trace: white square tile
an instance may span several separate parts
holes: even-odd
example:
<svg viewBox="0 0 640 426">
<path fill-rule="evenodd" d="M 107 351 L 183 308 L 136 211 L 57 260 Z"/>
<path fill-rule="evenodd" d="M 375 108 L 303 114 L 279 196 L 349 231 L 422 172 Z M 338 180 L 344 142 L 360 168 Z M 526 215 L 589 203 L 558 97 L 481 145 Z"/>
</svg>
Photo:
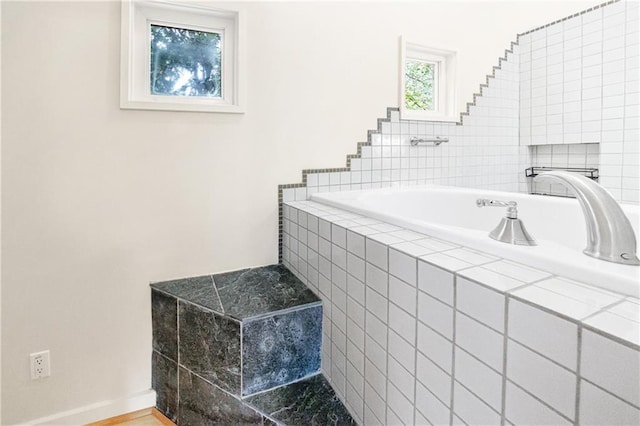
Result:
<svg viewBox="0 0 640 426">
<path fill-rule="evenodd" d="M 425 355 L 429 358 L 446 372 L 451 374 L 452 368 L 453 344 L 448 340 L 428 327 L 419 322 L 418 321 L 417 328 L 418 335 L 417 338 L 417 348 Z"/>
<path fill-rule="evenodd" d="M 454 291 L 454 275 L 450 272 L 444 270 L 422 260 L 418 260 L 418 285 L 419 289 L 427 293 L 433 297 L 451 306 L 453 305 Z"/>
<path fill-rule="evenodd" d="M 630 343 L 640 346 L 640 322 L 633 318 L 640 313 L 640 309 L 636 303 L 626 301 L 621 304 L 617 305 L 606 311 L 595 315 L 586 320 L 585 323 L 597 329 L 609 334 L 620 338 Z"/>
<path fill-rule="evenodd" d="M 364 394 L 364 378 L 358 370 L 348 359 L 347 362 L 346 381 L 356 390 L 357 394 L 363 396 Z"/>
<path fill-rule="evenodd" d="M 640 400 L 640 352 L 585 329 L 582 335 L 581 368 L 581 376 L 591 381 L 597 385 L 630 402 L 636 402 Z"/>
<path fill-rule="evenodd" d="M 445 425 L 450 423 L 450 410 L 448 406 L 449 401 L 445 404 L 434 396 L 428 389 L 419 382 L 416 382 L 416 402 L 415 400 L 416 409 L 420 411 L 416 413 L 416 424 L 421 425 L 433 424 L 434 425 Z M 421 421 L 419 417 L 423 417 L 428 423 Z"/>
<path fill-rule="evenodd" d="M 355 255 L 350 252 L 347 252 L 347 272 L 359 280 L 365 282 L 365 263 L 363 259 Z"/>
<path fill-rule="evenodd" d="M 351 230 L 347 230 L 347 250 L 352 253 L 363 259 L 365 258 L 365 237 L 356 233 Z"/>
<path fill-rule="evenodd" d="M 401 336 L 401 337 L 409 342 L 415 342 L 416 319 L 392 303 L 389 303 L 389 328 L 392 329 Z"/>
<path fill-rule="evenodd" d="M 573 419 L 575 415 L 575 407 L 576 375 L 568 371 L 513 341 L 509 339 L 507 355 L 507 377 L 569 418 Z"/>
<path fill-rule="evenodd" d="M 389 383 L 387 393 L 387 403 L 389 407 L 401 422 L 401 424 L 413 424 L 413 416 L 414 406 L 412 402 L 408 399 L 391 383 Z M 389 411 L 387 414 L 387 424 L 400 424 L 394 419 L 389 417 Z"/>
<path fill-rule="evenodd" d="M 413 243 L 421 246 L 435 252 L 439 252 L 447 250 L 451 250 L 460 247 L 452 243 L 435 238 L 425 238 L 427 239 L 417 240 L 413 241 Z"/>
<path fill-rule="evenodd" d="M 386 404 L 382 397 L 369 385 L 365 385 L 365 419 L 368 424 L 375 424 L 384 423 L 386 420 Z"/>
<path fill-rule="evenodd" d="M 366 286 L 371 288 L 381 294 L 385 296 L 388 294 L 388 274 L 384 271 L 378 268 L 367 262 L 366 267 Z"/>
<path fill-rule="evenodd" d="M 416 258 L 407 255 L 392 248 L 389 251 L 389 273 L 411 285 L 416 286 L 417 264 Z"/>
<path fill-rule="evenodd" d="M 576 324 L 511 298 L 509 304 L 508 333 L 509 337 L 523 344 L 548 357 L 576 372 L 577 362 L 577 349 L 578 329 Z"/>
<path fill-rule="evenodd" d="M 386 322 L 388 318 L 388 299 L 375 291 L 368 287 L 366 290 L 366 309 L 373 314 L 382 321 Z"/>
<path fill-rule="evenodd" d="M 350 341 L 354 343 L 357 348 L 364 349 L 365 335 L 364 329 L 354 321 L 347 318 L 346 325 L 346 331 L 347 337 Z"/>
<path fill-rule="evenodd" d="M 346 229 L 342 227 L 332 224 L 331 233 L 332 244 L 333 243 L 344 249 L 347 247 L 346 240 Z"/>
<path fill-rule="evenodd" d="M 395 385 L 408 399 L 413 400 L 414 396 L 415 377 L 414 374 L 408 371 L 397 361 L 393 357 L 389 357 L 388 362 L 388 380 Z"/>
<path fill-rule="evenodd" d="M 420 291 L 418 293 L 418 319 L 433 329 L 449 339 L 453 339 L 453 309 L 447 305 Z"/>
<path fill-rule="evenodd" d="M 502 393 L 502 376 L 468 354 L 463 350 L 456 348 L 455 359 L 455 379 L 462 384 L 498 412 L 501 411 Z"/>
<path fill-rule="evenodd" d="M 341 269 L 346 270 L 346 250 L 340 247 L 335 244 L 332 244 L 331 249 L 331 259 L 333 263 L 341 268 Z"/>
<path fill-rule="evenodd" d="M 501 292 L 505 292 L 521 286 L 525 285 L 526 283 L 482 267 L 473 267 L 459 272 L 459 276 L 467 278 L 483 284 L 494 289 Z"/>
<path fill-rule="evenodd" d="M 499 258 L 483 253 L 477 252 L 473 250 L 466 248 L 457 248 L 459 249 L 450 250 L 446 251 L 446 254 L 453 257 L 471 264 L 477 266 L 488 263 L 494 261 L 499 260 Z"/>
<path fill-rule="evenodd" d="M 451 377 L 430 360 L 419 353 L 417 354 L 416 378 L 432 393 L 439 399 L 446 402 L 450 401 L 451 395 Z"/>
<path fill-rule="evenodd" d="M 512 293 L 513 295 L 574 319 L 580 320 L 598 311 L 603 307 L 616 301 L 622 300 L 622 296 L 616 296 L 611 293 L 594 289 L 565 279 L 551 278 L 521 289 L 516 290 Z"/>
<path fill-rule="evenodd" d="M 444 253 L 437 253 L 421 256 L 421 259 L 439 267 L 447 271 L 456 271 L 467 268 L 473 266 L 472 264 L 447 255 L 445 251 Z"/>
<path fill-rule="evenodd" d="M 569 425 L 573 423 L 568 420 L 549 408 L 533 397 L 512 383 L 507 381 L 506 388 L 505 416 L 508 421 L 515 425 Z"/>
<path fill-rule="evenodd" d="M 503 360 L 504 336 L 461 313 L 456 313 L 456 344 L 467 351 L 471 353 L 479 359 L 498 371 L 502 371 L 503 365 Z"/>
<path fill-rule="evenodd" d="M 635 425 L 640 424 L 640 410 L 605 392 L 585 381 L 581 379 L 580 388 L 580 423 L 583 425 L 592 425 L 596 426 L 605 425 Z"/>
<path fill-rule="evenodd" d="M 331 240 L 331 223 L 321 218 L 318 222 L 319 236 L 329 241 Z"/>
<path fill-rule="evenodd" d="M 502 294 L 484 287 L 478 284 L 463 278 L 457 278 L 457 301 L 456 306 L 458 310 L 502 333 L 504 330 L 505 298 Z"/>
<path fill-rule="evenodd" d="M 393 357 L 407 370 L 412 374 L 415 372 L 415 352 L 416 350 L 412 343 L 408 342 L 395 332 L 391 330 L 389 332 L 389 341 L 388 345 L 389 349 L 389 354 Z"/>
<path fill-rule="evenodd" d="M 348 337 L 347 342 L 347 352 L 346 354 L 347 358 L 352 364 L 360 373 L 362 375 L 364 375 L 364 368 L 365 362 L 364 351 L 364 347 L 360 348 L 356 347 Z"/>
<path fill-rule="evenodd" d="M 386 245 L 372 240 L 368 237 L 366 240 L 366 261 L 385 271 L 389 270 L 388 269 L 388 250 Z"/>
<path fill-rule="evenodd" d="M 331 270 L 331 276 L 333 284 L 346 293 L 346 284 L 347 276 L 346 271 L 337 266 L 338 265 L 333 264 Z M 333 294 L 332 297 L 333 299 Z"/>
<path fill-rule="evenodd" d="M 454 389 L 454 412 L 466 425 L 496 425 L 500 424 L 501 416 L 482 401 L 459 384 L 455 382 Z"/>
<path fill-rule="evenodd" d="M 434 253 L 432 249 L 425 247 L 412 241 L 407 241 L 391 245 L 392 248 L 413 257 L 417 257 L 432 253 Z"/>
<path fill-rule="evenodd" d="M 386 375 L 382 373 L 379 369 L 373 362 L 368 359 L 365 359 L 365 375 L 364 373 L 365 380 L 377 393 L 381 395 L 385 395 L 386 391 Z M 385 371 L 387 371 L 386 368 L 386 363 L 385 366 Z"/>
<path fill-rule="evenodd" d="M 320 255 L 327 259 L 331 259 L 331 243 L 327 240 L 323 238 L 319 238 L 318 243 L 318 250 Z"/>
<path fill-rule="evenodd" d="M 360 304 L 364 306 L 365 302 L 365 288 L 364 284 L 349 274 L 347 277 L 347 294 Z"/>
<path fill-rule="evenodd" d="M 388 347 L 387 346 L 387 326 L 370 312 L 366 312 L 366 326 L 365 330 L 367 334 L 373 338 L 378 344 L 384 348 Z"/>
<path fill-rule="evenodd" d="M 504 260 L 494 262 L 483 265 L 483 268 L 487 269 L 506 276 L 526 283 L 534 282 L 551 276 L 550 273 L 531 268 L 520 264 Z"/>
<path fill-rule="evenodd" d="M 417 292 L 416 288 L 390 275 L 389 280 L 389 300 L 415 317 L 416 309 L 416 304 Z"/>
</svg>

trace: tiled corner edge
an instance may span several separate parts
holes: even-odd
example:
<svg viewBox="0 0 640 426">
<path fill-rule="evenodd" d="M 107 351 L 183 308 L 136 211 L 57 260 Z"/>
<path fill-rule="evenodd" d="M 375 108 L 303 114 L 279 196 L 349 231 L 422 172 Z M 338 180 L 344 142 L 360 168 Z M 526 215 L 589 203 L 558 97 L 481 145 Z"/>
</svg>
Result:
<svg viewBox="0 0 640 426">
<path fill-rule="evenodd" d="M 503 62 L 507 61 L 508 54 L 512 54 L 515 46 L 519 44 L 519 40 L 511 42 L 510 46 L 507 50 L 506 48 L 503 56 L 498 58 L 498 65 L 493 66 L 491 74 L 487 74 L 484 83 L 480 84 L 479 91 L 473 94 L 473 101 L 466 104 L 466 111 L 460 113 L 460 118 L 456 125 L 463 125 L 463 117 L 469 116 L 471 107 L 476 105 L 477 98 L 482 96 L 482 90 L 489 86 L 490 79 L 495 79 L 496 70 L 501 70 Z"/>
<path fill-rule="evenodd" d="M 382 123 L 391 122 L 391 116 L 393 112 L 399 112 L 399 108 L 395 107 L 387 107 L 387 111 L 386 118 L 377 118 L 377 130 L 367 130 L 367 142 L 359 142 L 357 145 L 357 150 L 356 154 L 350 154 L 346 156 L 346 167 L 338 168 L 310 169 L 302 169 L 302 183 L 282 184 L 278 185 L 278 263 L 282 263 L 283 227 L 283 189 L 303 188 L 307 188 L 307 175 L 314 174 L 338 172 L 346 172 L 351 171 L 351 160 L 361 158 L 362 147 L 371 145 L 372 134 L 382 133 Z"/>
<path fill-rule="evenodd" d="M 622 0 L 611 0 L 606 2 L 592 7 L 565 17 L 538 27 L 532 29 L 522 33 L 518 33 L 518 37 L 526 35 L 532 33 L 570 19 L 580 16 L 587 13 L 601 8 L 611 4 L 618 2 Z"/>
</svg>

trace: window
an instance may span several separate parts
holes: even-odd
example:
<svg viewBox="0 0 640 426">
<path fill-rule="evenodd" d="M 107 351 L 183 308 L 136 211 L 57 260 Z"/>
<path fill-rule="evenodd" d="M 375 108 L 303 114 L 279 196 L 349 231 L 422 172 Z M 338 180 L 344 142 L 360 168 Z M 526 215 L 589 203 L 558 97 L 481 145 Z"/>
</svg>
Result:
<svg viewBox="0 0 640 426">
<path fill-rule="evenodd" d="M 403 119 L 443 121 L 457 121 L 455 115 L 455 52 L 431 48 L 402 40 L 401 56 L 400 101 L 401 114 Z"/>
<path fill-rule="evenodd" d="M 212 9 L 200 3 L 126 0 L 122 5 L 121 108 L 217 112 L 244 112 L 241 98 L 240 37 L 239 11 Z"/>
</svg>

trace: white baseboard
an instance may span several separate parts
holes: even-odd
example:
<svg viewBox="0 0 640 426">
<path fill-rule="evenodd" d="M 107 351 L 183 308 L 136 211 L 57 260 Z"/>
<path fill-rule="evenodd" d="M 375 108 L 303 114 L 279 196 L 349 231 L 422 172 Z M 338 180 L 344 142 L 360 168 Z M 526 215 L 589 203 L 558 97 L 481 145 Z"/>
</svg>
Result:
<svg viewBox="0 0 640 426">
<path fill-rule="evenodd" d="M 150 389 L 130 396 L 122 399 L 114 400 L 107 400 L 70 410 L 43 417 L 24 423 L 26 425 L 81 425 L 109 418 L 150 407 L 154 407 L 156 402 L 156 392 Z"/>
</svg>

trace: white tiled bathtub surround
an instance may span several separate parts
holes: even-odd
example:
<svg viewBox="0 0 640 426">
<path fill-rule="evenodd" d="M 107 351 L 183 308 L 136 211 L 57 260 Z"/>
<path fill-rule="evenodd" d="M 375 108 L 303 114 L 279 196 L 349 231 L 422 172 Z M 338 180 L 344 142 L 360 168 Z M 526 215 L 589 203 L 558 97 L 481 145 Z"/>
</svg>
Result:
<svg viewBox="0 0 640 426">
<path fill-rule="evenodd" d="M 640 186 L 639 170 L 640 166 L 640 111 L 640 48 L 639 3 L 635 1 L 620 1 L 585 12 L 518 37 L 520 70 L 520 140 L 522 145 L 600 144 L 600 181 L 618 200 L 637 203 Z M 546 154 L 539 150 L 530 152 L 533 157 Z M 540 165 L 552 166 L 548 163 Z"/>
<path fill-rule="evenodd" d="M 358 156 L 351 156 L 349 167 L 330 172 L 310 171 L 306 176 L 306 186 L 284 189 L 284 201 L 304 200 L 316 192 L 362 189 L 429 183 L 508 191 L 539 192 L 567 196 L 566 188 L 556 185 L 534 185 L 524 175 L 524 170 L 531 166 L 572 167 L 599 167 L 600 182 L 618 201 L 640 203 L 640 3 L 633 1 L 617 1 L 520 35 L 484 85 L 460 123 L 432 122 L 401 120 L 397 110 L 390 110 L 386 120 L 380 120 L 379 128 L 369 134 L 368 144 L 361 144 Z M 408 139 L 415 136 L 427 138 L 448 137 L 450 141 L 437 147 L 430 144 L 411 147 Z"/>
<path fill-rule="evenodd" d="M 323 370 L 359 424 L 481 424 L 637 424 L 640 420 L 640 324 L 637 299 L 621 296 L 450 243 L 315 202 L 303 201 L 284 203 L 283 262 L 324 300 Z"/>
</svg>

